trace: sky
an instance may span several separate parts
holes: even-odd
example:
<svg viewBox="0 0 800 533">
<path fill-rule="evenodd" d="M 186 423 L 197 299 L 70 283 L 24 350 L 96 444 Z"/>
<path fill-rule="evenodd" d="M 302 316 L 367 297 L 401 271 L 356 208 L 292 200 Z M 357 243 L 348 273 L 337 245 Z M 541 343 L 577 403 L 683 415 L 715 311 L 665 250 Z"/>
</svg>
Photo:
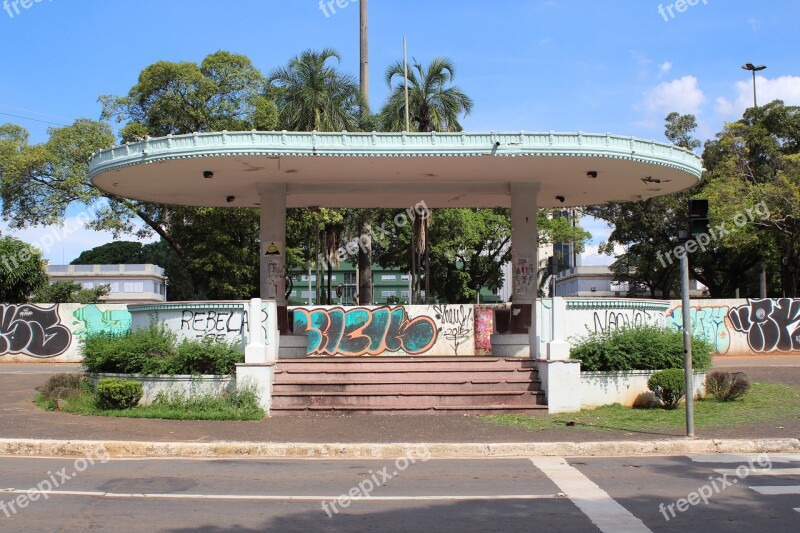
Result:
<svg viewBox="0 0 800 533">
<path fill-rule="evenodd" d="M 611 133 L 664 141 L 664 116 L 673 111 L 696 114 L 699 139 L 713 138 L 726 122 L 737 120 L 752 101 L 752 76 L 740 67 L 747 62 L 768 66 L 756 78 L 759 103 L 781 98 L 787 105 L 800 105 L 800 33 L 800 0 L 603 0 L 370 0 L 369 5 L 370 59 L 370 100 L 373 110 L 379 109 L 389 92 L 383 75 L 390 63 L 402 59 L 402 39 L 407 37 L 409 57 L 426 64 L 435 57 L 446 56 L 456 64 L 455 83 L 474 99 L 474 111 L 462 121 L 465 131 L 577 131 Z M 304 50 L 332 47 L 342 54 L 341 70 L 359 76 L 359 8 L 356 0 L 0 0 L 0 123 L 13 122 L 30 130 L 32 144 L 47 140 L 47 128 L 69 124 L 77 118 L 99 119 L 98 95 L 126 95 L 143 68 L 159 60 L 197 62 L 219 49 L 246 54 L 265 75 Z M 113 240 L 110 234 L 82 229 L 83 208 L 74 206 L 63 227 L 38 227 L 14 232 L 0 221 L 0 230 L 41 247 L 52 264 L 72 261 L 82 251 Z M 594 235 L 584 254 L 584 264 L 610 264 L 614 258 L 597 254 L 597 247 L 611 231 L 600 221 L 585 219 L 582 224 Z"/>
</svg>

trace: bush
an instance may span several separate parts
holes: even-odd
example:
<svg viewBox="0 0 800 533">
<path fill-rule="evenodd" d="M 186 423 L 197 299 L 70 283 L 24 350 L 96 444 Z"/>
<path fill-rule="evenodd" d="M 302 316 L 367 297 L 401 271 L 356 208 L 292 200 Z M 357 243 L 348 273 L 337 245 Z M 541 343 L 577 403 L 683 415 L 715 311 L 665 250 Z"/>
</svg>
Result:
<svg viewBox="0 0 800 533">
<path fill-rule="evenodd" d="M 683 334 L 676 330 L 664 330 L 651 326 L 641 326 L 613 331 L 593 333 L 579 339 L 571 351 L 570 356 L 575 359 L 580 359 L 582 370 L 594 371 L 659 370 L 673 368 L 680 368 L 684 367 Z M 699 370 L 710 368 L 712 347 L 706 340 L 694 336 L 692 340 L 693 368 Z"/>
<path fill-rule="evenodd" d="M 721 401 L 732 401 L 741 397 L 750 390 L 751 386 L 746 374 L 742 372 L 737 372 L 733 373 L 727 372 L 715 371 L 708 374 L 706 378 L 706 388 L 707 392 L 713 395 L 716 400 Z"/>
<path fill-rule="evenodd" d="M 83 379 L 82 374 L 72 373 L 59 373 L 49 377 L 43 385 L 39 387 L 39 392 L 45 397 L 52 400 L 63 398 L 65 391 L 73 391 L 76 393 L 81 390 Z"/>
<path fill-rule="evenodd" d="M 167 374 L 230 374 L 234 372 L 236 363 L 244 361 L 244 355 L 235 345 L 219 342 L 209 338 L 201 340 L 185 340 L 178 345 L 175 334 L 161 326 L 153 326 L 149 328 L 139 329 L 123 335 L 100 334 L 87 337 L 83 343 L 84 359 L 83 364 L 87 371 L 93 373 L 117 373 L 150 375 Z"/>
<path fill-rule="evenodd" d="M 673 368 L 655 372 L 648 380 L 648 387 L 656 396 L 660 400 L 664 403 L 666 408 L 671 409 L 675 408 L 685 395 L 685 375 L 683 369 Z"/>
<path fill-rule="evenodd" d="M 99 406 L 104 409 L 126 409 L 136 406 L 143 395 L 143 388 L 141 383 L 133 380 L 126 380 L 115 378 L 100 379 L 97 385 L 97 401 Z"/>
</svg>

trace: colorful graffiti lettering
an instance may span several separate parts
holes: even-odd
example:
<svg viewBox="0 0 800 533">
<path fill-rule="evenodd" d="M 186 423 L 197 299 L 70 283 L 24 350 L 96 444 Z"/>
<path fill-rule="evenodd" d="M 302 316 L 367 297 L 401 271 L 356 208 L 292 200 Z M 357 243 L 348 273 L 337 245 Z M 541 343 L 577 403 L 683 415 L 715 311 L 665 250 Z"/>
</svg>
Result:
<svg viewBox="0 0 800 533">
<path fill-rule="evenodd" d="M 67 327 L 61 324 L 57 305 L 45 309 L 35 305 L 10 305 L 0 304 L 0 356 L 8 354 L 23 354 L 37 358 L 49 358 L 57 356 L 65 352 L 71 344 L 72 338 L 70 331 Z"/>
<path fill-rule="evenodd" d="M 439 333 L 433 320 L 426 316 L 419 316 L 410 320 L 404 307 L 385 307 L 376 308 L 353 308 L 346 310 L 339 307 L 334 308 L 310 309 L 296 308 L 294 314 L 294 334 L 306 334 L 309 338 L 308 355 L 336 355 L 349 356 L 376 355 L 388 352 L 403 352 L 413 355 L 425 353 L 435 344 Z"/>
<path fill-rule="evenodd" d="M 785 352 L 800 350 L 800 299 L 781 298 L 776 300 L 770 299 L 750 299 L 747 304 L 733 308 L 727 314 L 733 328 L 737 331 L 747 334 L 747 340 L 752 352 L 770 352 L 774 351 Z"/>
<path fill-rule="evenodd" d="M 128 333 L 131 327 L 131 315 L 129 311 L 125 310 L 111 310 L 101 311 L 97 305 L 91 304 L 73 311 L 74 320 L 72 325 L 82 325 L 83 329 L 76 330 L 74 334 L 79 337 L 103 333 L 108 334 L 120 335 Z"/>
<path fill-rule="evenodd" d="M 724 354 L 728 352 L 731 341 L 731 336 L 725 323 L 725 319 L 728 312 L 728 306 L 720 307 L 690 307 L 690 320 L 692 335 L 702 338 L 711 344 L 715 352 L 719 354 Z M 666 324 L 668 328 L 682 331 L 683 325 L 682 307 L 678 306 L 667 313 L 666 318 Z"/>
</svg>

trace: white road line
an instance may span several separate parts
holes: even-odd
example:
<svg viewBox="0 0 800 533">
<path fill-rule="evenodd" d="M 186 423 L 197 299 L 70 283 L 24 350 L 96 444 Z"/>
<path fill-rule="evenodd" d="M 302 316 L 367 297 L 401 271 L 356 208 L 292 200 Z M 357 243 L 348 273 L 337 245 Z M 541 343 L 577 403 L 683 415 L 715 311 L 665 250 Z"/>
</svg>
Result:
<svg viewBox="0 0 800 533">
<path fill-rule="evenodd" d="M 746 477 L 755 476 L 753 475 L 764 476 L 798 475 L 800 475 L 800 468 L 769 468 L 771 469 L 762 468 L 750 469 L 745 465 Z M 714 471 L 720 474 L 734 476 L 738 476 L 737 469 L 715 469 Z"/>
<path fill-rule="evenodd" d="M 750 486 L 749 488 L 761 494 L 768 495 L 795 495 L 800 494 L 800 485 L 796 485 L 792 486 Z"/>
<path fill-rule="evenodd" d="M 650 532 L 643 522 L 617 502 L 607 493 L 578 470 L 568 464 L 564 458 L 558 457 L 538 457 L 530 459 L 532 463 L 556 484 L 562 491 L 601 531 L 609 533 L 628 532 Z"/>
<path fill-rule="evenodd" d="M 0 495 L 7 494 L 41 495 L 47 498 L 51 496 L 72 496 L 114 498 L 163 499 L 239 500 L 270 501 L 326 501 L 337 500 L 342 495 L 249 495 L 245 494 L 237 495 L 215 494 L 151 493 L 117 493 L 98 491 L 49 491 L 10 489 L 0 489 Z M 564 498 L 558 494 L 543 494 L 537 495 L 514 494 L 512 495 L 443 495 L 421 496 L 372 496 L 360 498 L 351 498 L 355 500 L 392 501 L 469 501 L 492 500 L 531 500 Z"/>
<path fill-rule="evenodd" d="M 796 508 L 794 508 L 794 510 L 800 513 L 800 507 Z"/>
<path fill-rule="evenodd" d="M 752 455 L 734 455 L 716 454 L 714 455 L 700 455 L 688 456 L 692 461 L 704 463 L 720 463 L 747 464 L 751 461 L 755 463 L 760 459 L 762 460 L 768 457 L 771 463 L 781 463 L 800 462 L 800 454 L 778 454 L 774 455 L 770 454 Z"/>
</svg>

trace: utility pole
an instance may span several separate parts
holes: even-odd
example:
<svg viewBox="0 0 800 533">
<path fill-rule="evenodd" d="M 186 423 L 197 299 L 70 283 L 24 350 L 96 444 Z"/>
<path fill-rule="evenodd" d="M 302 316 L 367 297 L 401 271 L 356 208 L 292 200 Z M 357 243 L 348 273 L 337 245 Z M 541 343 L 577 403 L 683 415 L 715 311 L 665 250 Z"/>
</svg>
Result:
<svg viewBox="0 0 800 533">
<path fill-rule="evenodd" d="M 368 4 L 367 0 L 360 0 L 360 88 L 366 104 L 366 111 L 369 111 L 369 95 L 368 40 Z"/>
</svg>

